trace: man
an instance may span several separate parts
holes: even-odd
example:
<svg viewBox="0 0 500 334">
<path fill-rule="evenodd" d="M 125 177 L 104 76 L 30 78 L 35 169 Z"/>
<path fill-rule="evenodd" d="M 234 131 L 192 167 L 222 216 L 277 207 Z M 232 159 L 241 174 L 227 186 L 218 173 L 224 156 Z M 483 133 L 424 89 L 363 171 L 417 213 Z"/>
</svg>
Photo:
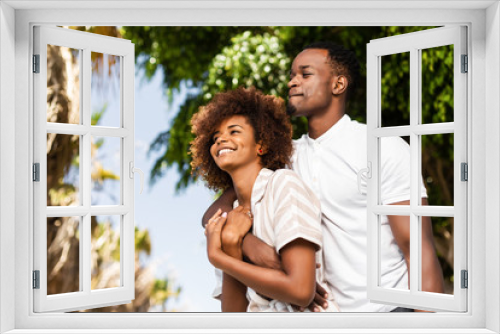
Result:
<svg viewBox="0 0 500 334">
<path fill-rule="evenodd" d="M 289 100 L 287 108 L 291 115 L 304 116 L 308 119 L 308 134 L 295 141 L 295 150 L 291 166 L 311 188 L 321 201 L 323 236 L 323 246 L 326 280 L 342 312 L 394 312 L 411 310 L 382 304 L 370 303 L 366 296 L 367 274 L 367 221 L 366 216 L 367 196 L 358 190 L 357 173 L 366 166 L 367 147 L 366 126 L 350 119 L 346 112 L 347 99 L 352 93 L 358 77 L 359 64 L 352 52 L 332 43 L 321 42 L 308 45 L 293 61 L 289 84 Z M 381 255 L 381 287 L 408 289 L 410 261 L 410 225 L 408 216 L 381 216 L 380 223 L 382 240 Z M 400 138 L 384 138 L 382 142 L 381 197 L 383 204 L 408 205 L 410 197 L 410 181 L 409 146 Z M 436 257 L 430 219 L 422 217 L 422 291 L 443 292 L 443 281 L 441 268 Z M 278 267 L 280 257 L 250 234 L 240 238 L 243 252 L 250 261 L 263 266 Z M 234 194 L 228 190 L 219 200 L 214 203 L 204 216 L 204 223 L 218 207 L 230 212 Z M 244 215 L 237 215 L 232 223 L 230 214 L 225 227 L 227 238 L 232 240 L 238 234 L 237 219 L 244 219 Z M 321 293 L 323 289 L 319 288 L 311 309 L 326 302 Z M 422 187 L 422 202 L 426 204 L 425 187 Z"/>
</svg>

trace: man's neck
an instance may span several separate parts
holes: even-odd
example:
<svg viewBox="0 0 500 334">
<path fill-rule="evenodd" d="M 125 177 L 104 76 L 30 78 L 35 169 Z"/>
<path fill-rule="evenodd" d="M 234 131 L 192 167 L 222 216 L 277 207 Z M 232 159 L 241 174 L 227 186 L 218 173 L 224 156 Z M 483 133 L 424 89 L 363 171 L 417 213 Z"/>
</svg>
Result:
<svg viewBox="0 0 500 334">
<path fill-rule="evenodd" d="M 325 133 L 341 119 L 344 115 L 344 110 L 340 111 L 333 110 L 320 115 L 316 115 L 308 118 L 308 133 L 309 137 L 313 139 L 317 139 Z"/>
</svg>

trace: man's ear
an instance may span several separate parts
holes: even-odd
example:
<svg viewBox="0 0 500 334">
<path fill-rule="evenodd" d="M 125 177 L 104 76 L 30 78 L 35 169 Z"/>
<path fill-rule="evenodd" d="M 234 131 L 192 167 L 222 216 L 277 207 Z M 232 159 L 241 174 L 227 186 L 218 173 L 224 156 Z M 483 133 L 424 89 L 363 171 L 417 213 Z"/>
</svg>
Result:
<svg viewBox="0 0 500 334">
<path fill-rule="evenodd" d="M 349 83 L 346 76 L 341 75 L 334 77 L 332 84 L 332 94 L 335 95 L 340 95 L 346 92 L 348 87 Z"/>
</svg>

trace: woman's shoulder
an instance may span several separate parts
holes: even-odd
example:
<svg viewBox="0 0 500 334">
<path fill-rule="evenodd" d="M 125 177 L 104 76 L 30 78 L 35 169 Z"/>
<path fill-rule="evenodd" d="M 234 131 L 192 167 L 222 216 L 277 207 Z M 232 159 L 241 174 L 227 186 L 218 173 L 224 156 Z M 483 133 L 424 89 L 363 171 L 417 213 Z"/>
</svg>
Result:
<svg viewBox="0 0 500 334">
<path fill-rule="evenodd" d="M 302 180 L 297 173 L 292 170 L 288 169 L 276 169 L 278 170 L 274 171 L 273 178 L 273 182 L 299 182 L 300 184 L 304 184 Z"/>
<path fill-rule="evenodd" d="M 296 172 L 288 169 L 277 169 L 273 175 L 272 186 L 276 192 L 280 193 L 284 190 L 292 190 L 301 193 L 310 200 L 314 202 L 314 203 L 319 202 L 316 197 L 312 191 Z"/>
</svg>

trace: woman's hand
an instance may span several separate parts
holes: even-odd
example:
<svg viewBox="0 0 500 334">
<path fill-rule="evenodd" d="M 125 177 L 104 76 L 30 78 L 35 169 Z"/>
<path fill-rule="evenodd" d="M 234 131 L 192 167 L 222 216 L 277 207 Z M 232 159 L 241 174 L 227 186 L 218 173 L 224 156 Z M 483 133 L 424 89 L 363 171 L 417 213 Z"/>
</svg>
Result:
<svg viewBox="0 0 500 334">
<path fill-rule="evenodd" d="M 233 249 L 236 247 L 241 248 L 242 241 L 245 236 L 251 228 L 253 223 L 253 217 L 249 208 L 239 206 L 232 210 L 227 216 L 227 220 L 225 225 L 222 231 L 222 249 L 227 250 Z"/>
<path fill-rule="evenodd" d="M 207 253 L 209 260 L 211 264 L 218 268 L 218 263 L 221 256 L 223 256 L 221 237 L 222 229 L 226 221 L 227 214 L 223 213 L 220 208 L 212 217 L 208 222 L 205 228 L 205 234 L 207 238 Z"/>
</svg>

